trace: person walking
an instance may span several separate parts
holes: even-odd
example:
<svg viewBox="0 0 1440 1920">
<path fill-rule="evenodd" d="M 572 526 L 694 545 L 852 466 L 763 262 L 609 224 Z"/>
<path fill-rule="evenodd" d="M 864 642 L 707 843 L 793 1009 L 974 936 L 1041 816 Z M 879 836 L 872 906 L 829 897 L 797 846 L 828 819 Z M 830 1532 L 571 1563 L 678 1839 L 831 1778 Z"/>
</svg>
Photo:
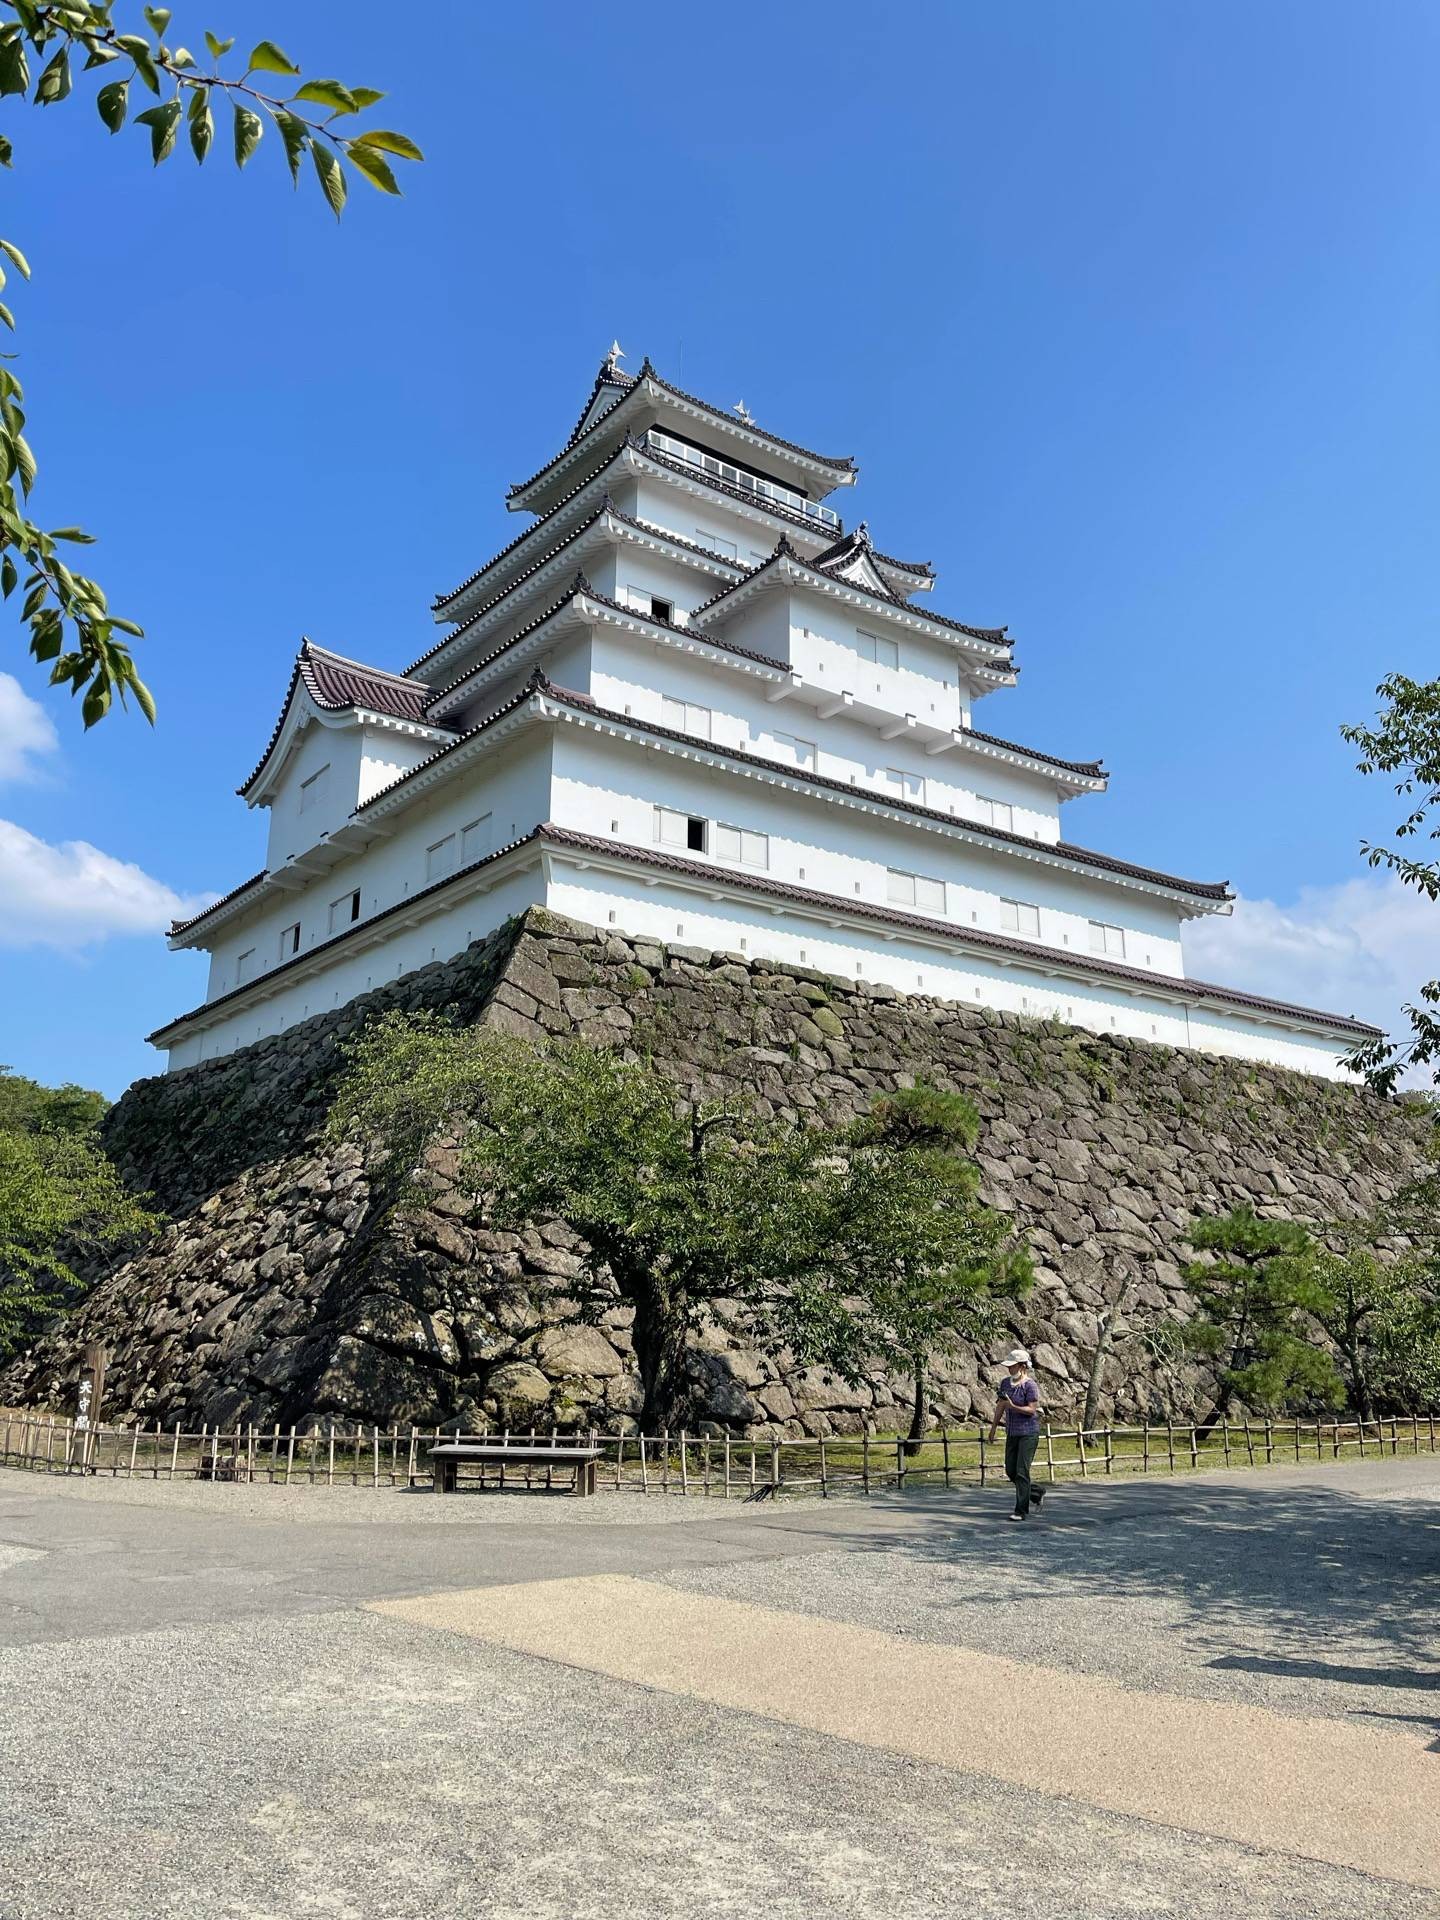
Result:
<svg viewBox="0 0 1440 1920">
<path fill-rule="evenodd" d="M 1017 1346 L 1005 1358 L 1006 1378 L 1001 1383 L 989 1437 L 993 1442 L 1003 1416 L 1006 1428 L 1005 1473 L 1015 1488 L 1015 1508 L 1009 1518 L 1012 1522 L 1026 1520 L 1033 1505 L 1038 1512 L 1042 1505 L 1046 1489 L 1032 1483 L 1031 1469 L 1038 1442 L 1042 1408 L 1037 1385 L 1030 1372 L 1030 1354 Z"/>
</svg>

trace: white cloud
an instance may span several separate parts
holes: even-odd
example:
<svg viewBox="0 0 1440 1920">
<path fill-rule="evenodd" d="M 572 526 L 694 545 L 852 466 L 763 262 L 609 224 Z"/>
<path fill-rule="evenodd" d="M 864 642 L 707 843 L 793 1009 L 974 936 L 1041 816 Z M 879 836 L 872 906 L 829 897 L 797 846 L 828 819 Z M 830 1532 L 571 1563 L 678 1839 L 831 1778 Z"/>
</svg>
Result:
<svg viewBox="0 0 1440 1920">
<path fill-rule="evenodd" d="M 40 770 L 34 763 L 34 757 L 53 753 L 58 745 L 58 737 L 53 723 L 44 708 L 25 691 L 14 676 L 0 671 L 0 781 L 33 779 Z"/>
<path fill-rule="evenodd" d="M 170 919 L 186 917 L 215 896 L 182 896 L 135 864 L 116 859 L 85 841 L 46 842 L 14 823 L 0 819 L 0 947 L 81 950 L 112 936 L 156 934 L 167 929 Z"/>
<path fill-rule="evenodd" d="M 1356 1015 L 1394 1033 L 1409 1031 L 1400 1008 L 1416 1000 L 1420 986 L 1440 974 L 1440 907 L 1388 874 L 1367 873 L 1334 885 L 1302 888 L 1294 902 L 1283 906 L 1271 900 L 1238 899 L 1232 918 L 1215 917 L 1190 923 L 1183 936 L 1187 971 L 1197 977 L 1335 1013 Z"/>
</svg>

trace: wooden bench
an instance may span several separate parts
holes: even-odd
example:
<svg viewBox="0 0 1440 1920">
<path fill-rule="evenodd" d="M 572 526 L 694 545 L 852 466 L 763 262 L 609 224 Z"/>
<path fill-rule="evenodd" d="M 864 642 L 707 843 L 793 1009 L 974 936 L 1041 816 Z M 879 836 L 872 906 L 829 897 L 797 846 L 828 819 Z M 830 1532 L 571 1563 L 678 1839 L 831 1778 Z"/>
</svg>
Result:
<svg viewBox="0 0 1440 1920">
<path fill-rule="evenodd" d="M 459 1464 L 463 1461 L 476 1461 L 482 1465 L 481 1482 L 485 1463 L 499 1463 L 501 1470 L 500 1484 L 504 1486 L 504 1469 L 507 1465 L 542 1466 L 547 1469 L 546 1485 L 550 1477 L 548 1470 L 558 1466 L 573 1470 L 573 1490 L 578 1497 L 596 1493 L 597 1464 L 601 1454 L 598 1447 L 579 1445 L 556 1446 L 524 1445 L 502 1442 L 466 1441 L 439 1444 L 429 1449 L 436 1494 L 456 1491 Z"/>
</svg>

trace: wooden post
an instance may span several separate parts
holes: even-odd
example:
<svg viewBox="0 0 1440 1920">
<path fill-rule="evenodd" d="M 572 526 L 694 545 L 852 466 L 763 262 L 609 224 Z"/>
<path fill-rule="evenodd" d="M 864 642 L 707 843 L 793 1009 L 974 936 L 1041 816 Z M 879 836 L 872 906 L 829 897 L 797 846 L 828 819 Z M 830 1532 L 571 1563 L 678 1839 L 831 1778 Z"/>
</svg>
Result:
<svg viewBox="0 0 1440 1920">
<path fill-rule="evenodd" d="M 379 1482 L 379 1433 L 378 1426 L 373 1426 L 372 1431 L 372 1487 L 378 1490 Z"/>
<path fill-rule="evenodd" d="M 825 1438 L 822 1434 L 819 1439 L 820 1484 L 823 1498 L 828 1498 L 828 1488 L 825 1445 Z"/>
<path fill-rule="evenodd" d="M 622 1482 L 624 1435 L 623 1425 L 617 1424 L 617 1447 L 615 1489 L 617 1493 L 621 1490 Z"/>
<path fill-rule="evenodd" d="M 1274 1420 L 1267 1415 L 1264 1426 L 1266 1465 L 1273 1464 L 1274 1452 L 1273 1444 L 1274 1440 Z"/>
<path fill-rule="evenodd" d="M 1230 1456 L 1230 1444 L 1228 1422 L 1228 1418 L 1222 1416 L 1222 1444 L 1224 1465 L 1228 1469 L 1231 1463 Z"/>
<path fill-rule="evenodd" d="M 135 1473 L 140 1428 L 138 1422 L 132 1432 L 132 1443 L 128 1471 L 128 1477 L 133 1480 Z"/>
<path fill-rule="evenodd" d="M 682 1428 L 679 1435 L 681 1478 L 682 1495 L 688 1495 L 689 1485 L 687 1455 L 687 1435 L 686 1430 Z"/>
<path fill-rule="evenodd" d="M 724 1433 L 723 1448 L 724 1498 L 728 1500 L 730 1495 L 731 1473 L 731 1437 L 728 1427 Z"/>
<path fill-rule="evenodd" d="M 1111 1475 L 1113 1462 L 1113 1428 L 1108 1426 L 1105 1430 L 1105 1472 L 1107 1476 Z"/>
<path fill-rule="evenodd" d="M 771 1438 L 771 1483 L 772 1490 L 778 1490 L 780 1483 L 780 1442 L 778 1438 Z"/>
<path fill-rule="evenodd" d="M 1149 1423 L 1147 1414 L 1142 1423 L 1142 1474 L 1148 1474 L 1149 1448 Z"/>
<path fill-rule="evenodd" d="M 1076 1431 L 1080 1468 L 1082 1478 L 1088 1477 L 1088 1462 L 1085 1445 L 1085 1431 L 1081 1426 Z"/>
<path fill-rule="evenodd" d="M 642 1492 L 648 1492 L 648 1472 L 646 1450 L 646 1437 L 641 1433 L 638 1438 L 642 1486 Z"/>
<path fill-rule="evenodd" d="M 668 1493 L 669 1479 L 669 1428 L 662 1429 L 661 1487 L 662 1493 Z"/>
<path fill-rule="evenodd" d="M 1189 1428 L 1190 1440 L 1191 1465 L 1192 1470 L 1198 1468 L 1198 1449 L 1196 1427 L 1192 1421 Z"/>
<path fill-rule="evenodd" d="M 869 1463 L 870 1441 L 870 1430 L 868 1424 L 863 1428 L 862 1445 L 862 1484 L 864 1492 L 868 1495 L 870 1488 L 870 1467 Z"/>
<path fill-rule="evenodd" d="M 1053 1451 L 1053 1444 L 1051 1432 L 1047 1425 L 1044 1436 L 1046 1449 L 1047 1479 L 1049 1483 L 1053 1484 L 1055 1477 L 1055 1467 Z"/>
<path fill-rule="evenodd" d="M 948 1491 L 951 1484 L 949 1436 L 947 1423 L 942 1428 L 942 1449 L 944 1484 Z"/>
<path fill-rule="evenodd" d="M 986 1455 L 987 1439 L 985 1427 L 983 1421 L 978 1424 L 979 1456 L 979 1468 L 980 1484 L 983 1489 L 986 1483 L 987 1466 Z"/>
<path fill-rule="evenodd" d="M 1301 1456 L 1301 1423 L 1297 1414 L 1294 1424 L 1294 1454 L 1296 1462 L 1299 1463 Z"/>
</svg>

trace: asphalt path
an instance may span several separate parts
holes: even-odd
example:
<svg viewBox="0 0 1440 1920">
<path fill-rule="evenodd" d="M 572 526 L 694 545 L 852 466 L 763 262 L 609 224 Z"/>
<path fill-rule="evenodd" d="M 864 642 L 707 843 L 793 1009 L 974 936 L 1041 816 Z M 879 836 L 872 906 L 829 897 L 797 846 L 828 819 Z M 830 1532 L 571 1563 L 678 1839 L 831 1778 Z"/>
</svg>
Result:
<svg viewBox="0 0 1440 1920">
<path fill-rule="evenodd" d="M 1064 1916 L 1367 1916 L 1389 1909 L 1440 1919 L 1440 1676 L 1434 1634 L 1440 1555 L 1440 1458 L 1400 1459 L 1059 1488 L 1042 1522 L 1012 1528 L 994 1490 L 777 1505 L 648 1499 L 148 1486 L 0 1473 L 0 1915 L 9 1920 L 432 1916 L 710 1915 L 1011 1916 L 1038 1906 Z"/>
</svg>

